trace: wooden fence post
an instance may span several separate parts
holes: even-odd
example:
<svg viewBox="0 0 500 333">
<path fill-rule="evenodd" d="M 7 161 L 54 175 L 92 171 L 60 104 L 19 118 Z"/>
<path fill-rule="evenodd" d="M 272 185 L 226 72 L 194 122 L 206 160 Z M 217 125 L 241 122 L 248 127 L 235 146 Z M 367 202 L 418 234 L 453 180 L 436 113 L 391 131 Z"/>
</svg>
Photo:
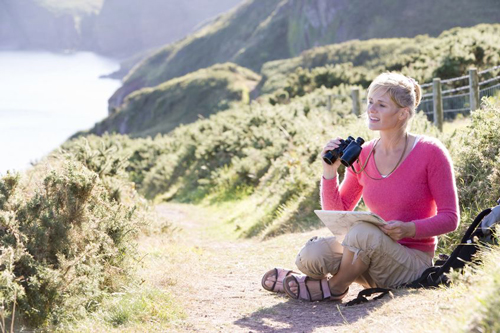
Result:
<svg viewBox="0 0 500 333">
<path fill-rule="evenodd" d="M 476 68 L 470 68 L 469 71 L 470 104 L 470 110 L 471 112 L 476 110 L 480 107 L 479 90 L 479 80 L 477 70 Z"/>
<path fill-rule="evenodd" d="M 433 81 L 433 102 L 434 120 L 434 124 L 441 132 L 443 129 L 443 122 L 444 118 L 443 107 L 442 95 L 441 84 L 441 79 L 439 78 L 434 78 Z"/>
<path fill-rule="evenodd" d="M 361 114 L 361 108 L 360 93 L 359 88 L 352 88 L 351 93 L 353 113 L 358 116 Z"/>
</svg>

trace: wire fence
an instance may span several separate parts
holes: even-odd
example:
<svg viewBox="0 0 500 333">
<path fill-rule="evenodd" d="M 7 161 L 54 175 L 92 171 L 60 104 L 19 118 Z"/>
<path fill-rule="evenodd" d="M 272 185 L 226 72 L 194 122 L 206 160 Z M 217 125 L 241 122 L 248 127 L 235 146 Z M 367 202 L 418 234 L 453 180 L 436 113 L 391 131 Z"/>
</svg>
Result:
<svg viewBox="0 0 500 333">
<path fill-rule="evenodd" d="M 500 94 L 500 83 L 495 85 L 494 85 L 484 89 L 480 90 L 480 98 L 487 97 L 491 97 Z"/>
<path fill-rule="evenodd" d="M 441 91 L 443 111 L 445 118 L 453 118 L 460 114 L 465 116 L 470 114 L 471 110 L 471 88 L 470 75 L 466 75 L 441 81 L 441 85 L 449 88 Z M 494 71 L 498 71 L 495 76 L 483 79 L 480 83 L 478 81 L 479 100 L 486 96 L 489 97 L 500 94 L 500 66 L 496 66 L 491 68 L 478 72 L 478 76 L 492 76 Z M 422 100 L 417 110 L 427 115 L 429 120 L 434 120 L 434 98 L 433 83 L 426 83 L 421 85 L 422 89 L 427 92 L 422 95 Z M 461 86 L 455 87 L 459 83 L 466 84 Z"/>
<path fill-rule="evenodd" d="M 432 114 L 433 112 L 433 99 L 431 98 L 429 99 L 425 99 L 421 100 L 421 102 L 418 108 L 418 110 L 423 112 L 426 114 Z"/>
<path fill-rule="evenodd" d="M 439 87 L 440 94 L 436 95 L 434 82 L 420 84 L 423 92 L 422 99 L 417 109 L 418 112 L 422 112 L 427 116 L 430 121 L 434 121 L 436 110 L 434 103 L 435 96 L 441 96 L 442 106 L 442 116 L 437 116 L 437 119 L 443 119 L 443 116 L 448 119 L 454 118 L 459 114 L 466 116 L 470 114 L 472 104 L 474 108 L 479 107 L 479 101 L 484 97 L 488 97 L 500 95 L 500 66 L 495 66 L 479 72 L 474 69 L 470 70 L 468 75 L 442 80 L 436 79 L 440 82 Z M 355 87 L 351 92 L 351 96 L 330 95 L 321 97 L 321 102 L 330 111 L 333 104 L 333 100 L 338 98 L 347 99 L 351 98 L 353 102 L 353 113 L 360 115 L 363 112 L 367 101 L 366 97 L 359 96 L 359 91 L 354 94 L 354 90 L 359 90 Z M 447 89 L 440 88 L 445 86 Z M 316 100 L 312 102 L 319 103 Z M 355 103 L 354 101 L 360 99 Z"/>
</svg>

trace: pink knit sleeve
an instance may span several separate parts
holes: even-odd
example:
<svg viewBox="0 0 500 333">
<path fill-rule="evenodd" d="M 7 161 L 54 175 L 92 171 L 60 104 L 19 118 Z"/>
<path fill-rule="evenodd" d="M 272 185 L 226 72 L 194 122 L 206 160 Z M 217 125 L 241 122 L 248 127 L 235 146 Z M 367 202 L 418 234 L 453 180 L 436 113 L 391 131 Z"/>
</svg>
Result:
<svg viewBox="0 0 500 333">
<path fill-rule="evenodd" d="M 413 221 L 416 227 L 416 233 L 414 238 L 423 238 L 436 236 L 456 230 L 459 220 L 458 199 L 452 163 L 451 159 L 445 147 L 440 144 L 432 146 L 433 150 L 430 153 L 432 157 L 427 168 L 428 185 L 437 207 L 437 214 L 432 217 Z"/>
<path fill-rule="evenodd" d="M 346 170 L 345 178 L 339 188 L 338 176 L 333 179 L 328 180 L 322 177 L 321 184 L 321 205 L 323 210 L 352 211 L 360 200 L 362 193 L 362 186 L 360 185 L 356 176 L 350 169 Z"/>
</svg>

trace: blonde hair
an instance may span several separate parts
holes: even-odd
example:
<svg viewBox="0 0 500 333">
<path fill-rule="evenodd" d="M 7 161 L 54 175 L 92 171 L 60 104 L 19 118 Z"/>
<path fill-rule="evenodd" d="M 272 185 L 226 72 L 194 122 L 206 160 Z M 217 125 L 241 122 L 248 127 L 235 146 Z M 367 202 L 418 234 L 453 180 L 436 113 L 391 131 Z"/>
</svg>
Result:
<svg viewBox="0 0 500 333">
<path fill-rule="evenodd" d="M 421 100 L 421 87 L 413 78 L 397 73 L 391 72 L 387 72 L 381 74 L 375 78 L 368 88 L 368 96 L 372 96 L 377 91 L 382 89 L 389 94 L 390 98 L 399 108 L 409 108 L 411 118 L 415 113 L 415 111 Z"/>
</svg>

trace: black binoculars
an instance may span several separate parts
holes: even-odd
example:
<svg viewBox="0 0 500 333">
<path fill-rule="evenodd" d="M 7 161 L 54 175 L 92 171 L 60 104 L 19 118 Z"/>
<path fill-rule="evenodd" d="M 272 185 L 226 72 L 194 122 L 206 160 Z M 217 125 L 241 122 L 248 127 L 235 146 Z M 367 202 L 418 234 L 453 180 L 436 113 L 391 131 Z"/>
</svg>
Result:
<svg viewBox="0 0 500 333">
<path fill-rule="evenodd" d="M 349 168 L 357 160 L 362 150 L 361 146 L 365 141 L 360 137 L 354 139 L 351 135 L 345 140 L 341 139 L 339 147 L 332 150 L 327 151 L 323 157 L 323 159 L 327 164 L 332 165 L 336 160 L 340 158 L 342 164 Z"/>
</svg>

